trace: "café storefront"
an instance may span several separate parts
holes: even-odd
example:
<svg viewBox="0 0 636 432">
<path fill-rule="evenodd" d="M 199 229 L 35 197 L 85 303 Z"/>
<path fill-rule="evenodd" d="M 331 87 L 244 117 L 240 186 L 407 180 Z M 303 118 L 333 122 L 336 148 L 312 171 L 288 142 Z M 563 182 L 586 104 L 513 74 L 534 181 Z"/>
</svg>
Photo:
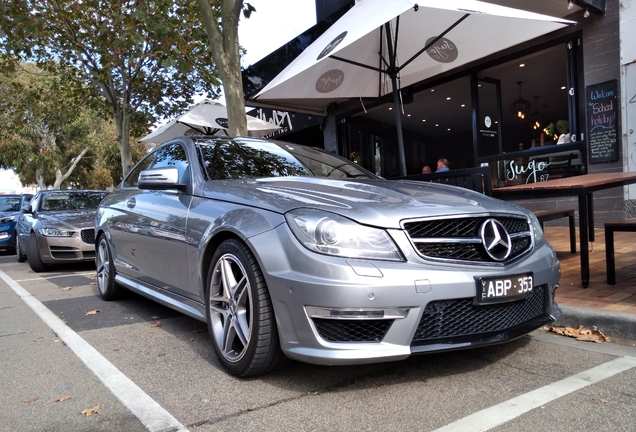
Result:
<svg viewBox="0 0 636 432">
<path fill-rule="evenodd" d="M 622 171 L 620 120 L 620 69 L 618 24 L 619 0 L 607 0 L 603 13 L 594 10 L 587 18 L 584 9 L 578 8 L 572 14 L 564 0 L 562 17 L 576 21 L 577 25 L 563 29 L 406 88 L 401 90 L 401 116 L 407 174 L 419 174 L 425 164 L 435 169 L 436 160 L 443 157 L 450 161 L 451 170 L 489 165 L 494 188 L 596 172 Z M 388 98 L 374 101 L 350 100 L 337 105 L 318 121 L 315 115 L 296 113 L 299 117 L 310 116 L 314 120 L 303 137 L 298 128 L 279 134 L 276 138 L 298 142 L 309 142 L 349 158 L 386 179 L 399 176 L 399 160 L 393 101 Z M 625 208 L 622 193 L 613 190 L 598 209 L 597 226 L 607 219 L 623 217 Z M 566 200 L 562 202 L 525 202 L 532 209 L 573 205 Z M 269 121 L 275 110 L 260 108 L 258 113 Z M 498 1 L 502 5 L 516 6 L 509 1 Z"/>
</svg>

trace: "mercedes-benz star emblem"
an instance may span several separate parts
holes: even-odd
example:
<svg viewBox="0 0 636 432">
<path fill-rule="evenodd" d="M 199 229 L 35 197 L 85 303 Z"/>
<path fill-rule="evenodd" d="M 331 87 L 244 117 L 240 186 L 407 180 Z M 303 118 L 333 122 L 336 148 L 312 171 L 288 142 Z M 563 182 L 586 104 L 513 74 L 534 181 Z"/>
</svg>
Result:
<svg viewBox="0 0 636 432">
<path fill-rule="evenodd" d="M 503 261 L 510 256 L 512 245 L 510 237 L 504 226 L 498 221 L 494 219 L 488 219 L 481 225 L 481 239 L 486 251 L 491 258 L 496 261 Z"/>
</svg>

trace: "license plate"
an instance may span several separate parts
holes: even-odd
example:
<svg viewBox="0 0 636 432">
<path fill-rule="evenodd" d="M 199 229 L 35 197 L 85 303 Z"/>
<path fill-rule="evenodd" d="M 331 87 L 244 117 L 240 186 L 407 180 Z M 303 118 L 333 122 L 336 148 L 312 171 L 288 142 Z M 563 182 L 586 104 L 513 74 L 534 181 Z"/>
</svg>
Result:
<svg viewBox="0 0 636 432">
<path fill-rule="evenodd" d="M 513 301 L 525 298 L 531 295 L 534 289 L 532 272 L 522 274 L 508 276 L 480 278 L 477 281 L 477 304 L 486 304 Z"/>
</svg>

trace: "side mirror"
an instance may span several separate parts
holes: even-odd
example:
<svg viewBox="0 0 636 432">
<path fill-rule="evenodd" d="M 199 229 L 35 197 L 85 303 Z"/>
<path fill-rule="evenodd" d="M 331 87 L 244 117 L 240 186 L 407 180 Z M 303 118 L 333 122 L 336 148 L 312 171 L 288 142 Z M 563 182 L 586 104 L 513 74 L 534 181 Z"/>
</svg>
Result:
<svg viewBox="0 0 636 432">
<path fill-rule="evenodd" d="M 164 167 L 162 168 L 155 168 L 141 171 L 139 175 L 138 183 L 137 185 L 139 189 L 161 190 L 168 189 L 183 189 L 186 185 L 179 183 L 179 170 L 175 167 Z"/>
<path fill-rule="evenodd" d="M 33 213 L 33 210 L 31 205 L 30 204 L 22 208 L 21 212 L 24 213 L 29 214 Z"/>
</svg>

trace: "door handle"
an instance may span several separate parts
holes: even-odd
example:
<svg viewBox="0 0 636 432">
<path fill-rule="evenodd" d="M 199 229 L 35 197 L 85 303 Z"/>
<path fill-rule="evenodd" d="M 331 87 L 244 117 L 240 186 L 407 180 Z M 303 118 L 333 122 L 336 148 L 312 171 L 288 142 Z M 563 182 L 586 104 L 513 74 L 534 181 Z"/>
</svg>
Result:
<svg viewBox="0 0 636 432">
<path fill-rule="evenodd" d="M 129 199 L 128 199 L 126 203 L 127 207 L 130 208 L 134 208 L 136 205 L 136 201 L 134 197 L 133 197 Z"/>
</svg>

